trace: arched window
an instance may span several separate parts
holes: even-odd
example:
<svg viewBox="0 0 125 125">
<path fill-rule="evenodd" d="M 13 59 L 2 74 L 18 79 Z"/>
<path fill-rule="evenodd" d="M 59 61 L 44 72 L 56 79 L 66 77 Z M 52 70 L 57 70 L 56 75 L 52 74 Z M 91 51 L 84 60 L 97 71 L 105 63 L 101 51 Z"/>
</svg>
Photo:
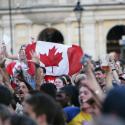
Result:
<svg viewBox="0 0 125 125">
<path fill-rule="evenodd" d="M 125 25 L 118 25 L 114 27 L 110 29 L 110 30 L 107 35 L 107 51 L 108 53 L 114 51 L 118 53 L 120 53 L 121 49 L 120 51 L 121 48 L 119 44 L 119 40 L 121 40 L 123 35 L 125 35 Z"/>
<path fill-rule="evenodd" d="M 64 42 L 64 38 L 60 31 L 56 30 L 58 29 L 51 28 L 47 28 L 45 29 L 41 32 L 40 33 L 38 37 L 38 40 L 43 41 L 50 42 L 59 43 L 63 44 Z"/>
</svg>

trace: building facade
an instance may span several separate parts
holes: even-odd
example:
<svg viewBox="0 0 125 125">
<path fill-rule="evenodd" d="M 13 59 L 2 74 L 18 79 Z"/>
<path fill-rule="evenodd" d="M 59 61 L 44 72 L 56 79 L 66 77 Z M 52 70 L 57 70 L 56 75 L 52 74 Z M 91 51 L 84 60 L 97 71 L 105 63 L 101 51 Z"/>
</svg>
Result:
<svg viewBox="0 0 125 125">
<path fill-rule="evenodd" d="M 11 6 L 10 11 L 11 9 L 12 25 L 12 32 L 13 42 L 11 42 L 10 35 L 10 20 L 9 1 L 1 0 L 0 3 L 0 41 L 4 40 L 7 44 L 8 49 L 10 50 L 12 44 L 14 52 L 17 52 L 20 46 L 29 42 L 32 36 L 37 40 L 45 40 L 67 44 L 78 44 L 79 39 L 78 36 L 78 26 L 75 15 L 73 10 L 78 0 L 25 0 L 11 0 Z M 125 35 L 125 4 L 125 0 L 80 0 L 84 10 L 82 14 L 81 35 L 81 39 L 82 43 L 81 47 L 83 48 L 84 52 L 90 55 L 95 59 L 97 59 L 104 55 L 108 52 L 115 51 L 119 52 L 121 48 L 119 44 L 119 40 Z"/>
</svg>

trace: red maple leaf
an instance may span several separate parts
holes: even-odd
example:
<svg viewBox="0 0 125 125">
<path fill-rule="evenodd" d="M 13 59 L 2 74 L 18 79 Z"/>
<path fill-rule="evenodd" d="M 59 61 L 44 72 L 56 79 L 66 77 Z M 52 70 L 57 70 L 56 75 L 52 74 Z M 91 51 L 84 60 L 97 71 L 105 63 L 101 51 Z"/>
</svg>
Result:
<svg viewBox="0 0 125 125">
<path fill-rule="evenodd" d="M 40 59 L 45 65 L 45 67 L 49 67 L 52 66 L 52 73 L 53 71 L 53 66 L 59 66 L 60 61 L 64 58 L 62 58 L 62 53 L 57 52 L 56 54 L 57 48 L 56 50 L 55 46 L 51 49 L 49 49 L 49 51 L 48 55 L 46 54 L 40 54 Z"/>
</svg>

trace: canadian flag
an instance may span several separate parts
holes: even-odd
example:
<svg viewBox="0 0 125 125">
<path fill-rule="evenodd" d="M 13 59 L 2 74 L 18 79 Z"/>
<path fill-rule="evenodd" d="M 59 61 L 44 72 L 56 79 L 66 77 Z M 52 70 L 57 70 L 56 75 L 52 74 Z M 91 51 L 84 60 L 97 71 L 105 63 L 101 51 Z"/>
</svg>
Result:
<svg viewBox="0 0 125 125">
<path fill-rule="evenodd" d="M 82 50 L 79 46 L 75 45 L 70 46 L 61 44 L 46 42 L 42 41 L 38 41 L 27 45 L 26 50 L 27 59 L 30 60 L 31 60 L 31 51 L 34 52 L 36 52 L 39 56 L 41 64 L 41 66 L 45 67 L 47 72 L 46 71 L 46 75 L 53 76 L 58 76 L 66 74 L 71 75 L 72 75 L 76 73 L 81 69 L 82 65 L 81 66 L 80 61 L 83 55 L 83 51 Z"/>
</svg>

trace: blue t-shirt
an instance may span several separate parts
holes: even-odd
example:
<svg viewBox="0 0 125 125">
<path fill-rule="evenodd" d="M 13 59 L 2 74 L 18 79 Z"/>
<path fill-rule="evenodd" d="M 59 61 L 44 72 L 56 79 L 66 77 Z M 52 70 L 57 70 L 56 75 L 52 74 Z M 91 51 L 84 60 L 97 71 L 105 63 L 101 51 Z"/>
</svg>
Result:
<svg viewBox="0 0 125 125">
<path fill-rule="evenodd" d="M 69 106 L 63 109 L 63 110 L 65 114 L 66 118 L 66 121 L 69 122 L 80 112 L 80 108 L 78 107 L 73 106 Z"/>
</svg>

